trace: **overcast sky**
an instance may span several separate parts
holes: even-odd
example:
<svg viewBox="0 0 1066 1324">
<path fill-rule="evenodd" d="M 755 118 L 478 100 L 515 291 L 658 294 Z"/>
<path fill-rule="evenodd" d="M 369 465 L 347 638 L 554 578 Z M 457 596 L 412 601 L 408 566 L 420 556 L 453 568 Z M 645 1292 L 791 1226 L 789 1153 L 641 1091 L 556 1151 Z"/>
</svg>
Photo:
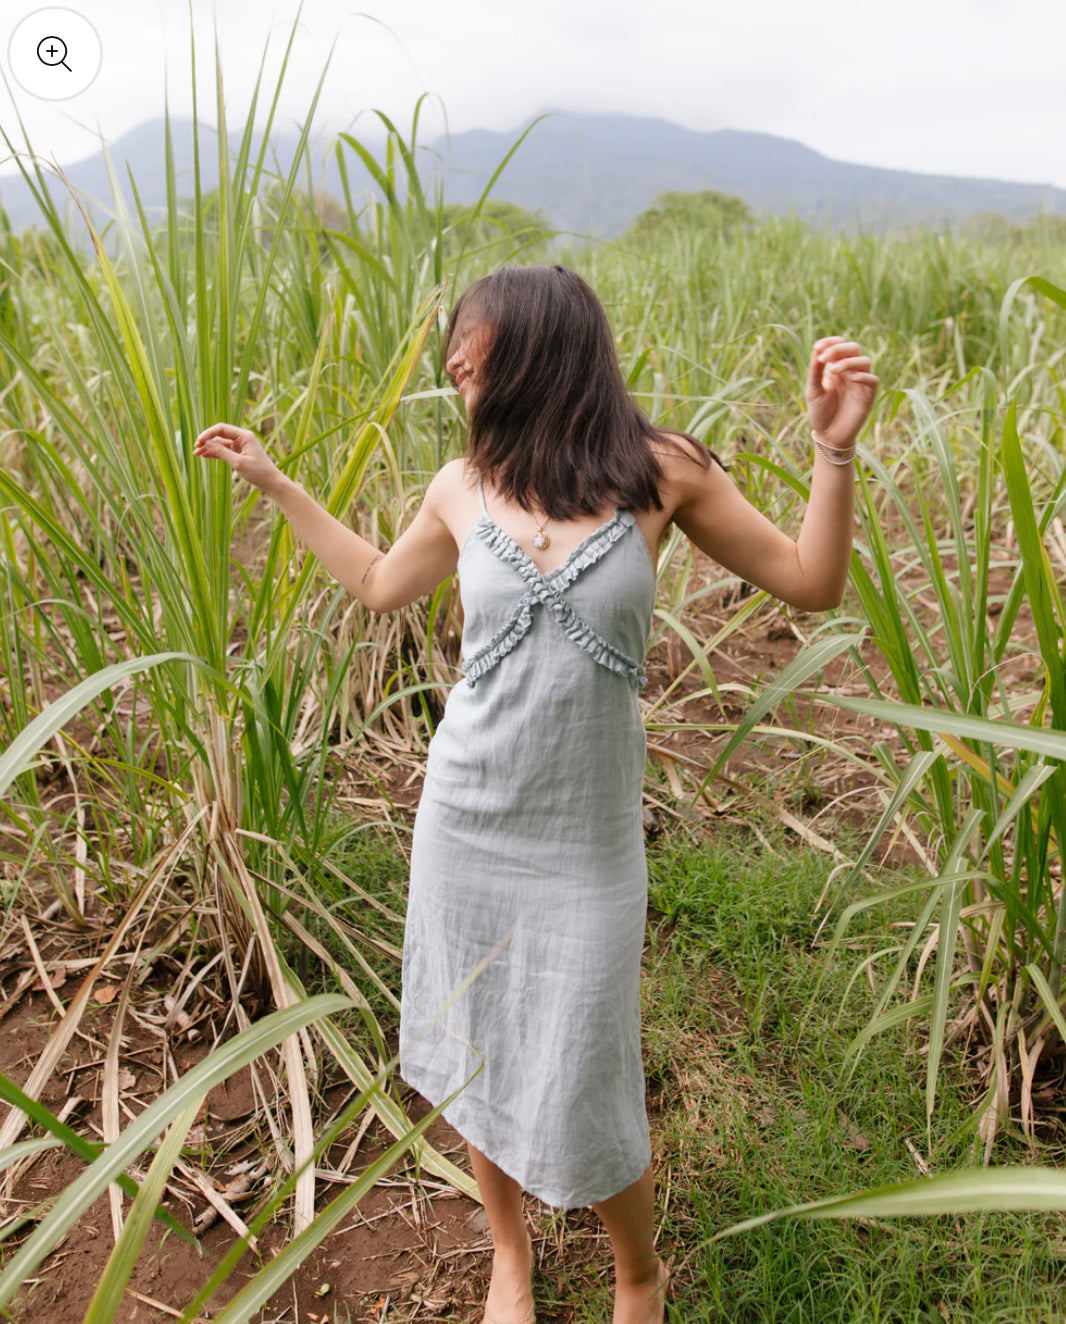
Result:
<svg viewBox="0 0 1066 1324">
<path fill-rule="evenodd" d="M 334 37 L 336 41 L 314 128 L 377 137 L 372 108 L 383 109 L 407 132 L 418 94 L 429 92 L 419 139 L 429 141 L 447 125 L 454 132 L 474 127 L 517 130 L 544 108 L 654 115 L 693 129 L 737 128 L 786 135 L 836 159 L 920 171 L 1066 185 L 1066 0 L 868 0 L 802 5 L 786 0 L 537 0 L 392 0 L 348 6 L 335 0 L 305 0 L 279 107 L 287 128 L 303 120 Z M 0 8 L 0 124 L 19 148 L 26 146 L 20 117 L 33 150 L 66 164 L 96 152 L 100 134 L 111 144 L 134 125 L 163 113 L 165 81 L 172 115 L 192 114 L 188 0 L 71 0 L 70 6 L 94 25 L 104 46 L 101 72 L 92 87 L 71 100 L 51 103 L 33 98 L 12 78 L 7 39 L 21 19 L 44 5 L 5 0 Z M 218 27 L 229 127 L 242 123 L 268 36 L 264 86 L 273 90 L 299 4 L 276 0 L 192 0 L 201 118 L 214 124 L 214 23 Z M 17 169 L 4 160 L 0 175 Z"/>
</svg>

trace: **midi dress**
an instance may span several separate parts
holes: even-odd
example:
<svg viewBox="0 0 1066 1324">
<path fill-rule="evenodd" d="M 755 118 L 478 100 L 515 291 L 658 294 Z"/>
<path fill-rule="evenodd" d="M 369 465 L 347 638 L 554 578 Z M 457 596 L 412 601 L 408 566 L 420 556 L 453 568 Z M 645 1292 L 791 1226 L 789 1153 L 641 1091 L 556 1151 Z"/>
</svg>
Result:
<svg viewBox="0 0 1066 1324">
<path fill-rule="evenodd" d="M 656 573 L 645 538 L 631 511 L 622 507 L 547 574 L 488 516 L 479 480 L 480 510 L 461 549 L 457 567 L 463 613 L 461 680 L 452 688 L 428 749 L 424 782 L 413 829 L 402 969 L 399 1076 L 435 1106 L 460 1089 L 442 1114 L 457 1131 L 530 1193 L 553 1207 L 584 1207 L 606 1199 L 638 1180 L 652 1160 L 641 1047 L 640 970 L 647 914 L 647 875 L 642 816 L 646 734 L 638 704 L 655 599 Z"/>
</svg>

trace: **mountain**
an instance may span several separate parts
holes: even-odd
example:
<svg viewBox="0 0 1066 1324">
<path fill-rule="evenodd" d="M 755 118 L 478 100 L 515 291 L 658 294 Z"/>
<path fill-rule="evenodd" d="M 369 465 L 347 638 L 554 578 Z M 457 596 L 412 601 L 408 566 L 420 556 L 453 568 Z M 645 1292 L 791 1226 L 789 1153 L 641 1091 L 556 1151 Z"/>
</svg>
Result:
<svg viewBox="0 0 1066 1324">
<path fill-rule="evenodd" d="M 741 130 L 693 131 L 660 119 L 620 115 L 553 113 L 534 128 L 496 184 L 495 193 L 527 208 L 542 207 L 557 226 L 602 237 L 615 236 L 661 192 L 712 189 L 741 197 L 757 212 L 796 213 L 817 226 L 879 228 L 917 225 L 953 226 L 973 215 L 991 211 L 1020 222 L 1044 210 L 1066 213 L 1066 190 L 1040 185 L 892 170 L 833 160 L 792 139 Z M 452 136 L 448 188 L 452 201 L 469 202 L 478 196 L 474 180 L 487 179 L 517 135 L 478 130 Z"/>
<path fill-rule="evenodd" d="M 1044 210 L 1066 214 L 1066 191 L 1051 186 L 885 169 L 833 160 L 792 139 L 733 129 L 699 132 L 657 118 L 551 111 L 533 127 L 495 184 L 493 195 L 542 212 L 560 229 L 607 239 L 618 234 L 663 191 L 713 189 L 742 197 L 756 212 L 778 214 L 792 211 L 818 227 L 879 229 L 920 224 L 949 228 L 979 213 L 993 212 L 1020 222 Z M 447 201 L 473 202 L 521 131 L 470 130 L 419 148 L 425 181 L 441 168 Z M 127 162 L 149 217 L 161 216 L 165 203 L 164 120 L 147 121 L 116 141 L 109 150 L 132 211 Z M 91 205 L 95 224 L 106 224 L 110 195 L 102 153 L 63 167 L 70 180 L 104 206 Z M 20 175 L 0 177 L 0 201 L 14 230 L 40 223 L 39 207 Z M 180 194 L 192 194 L 192 121 L 171 121 Z M 352 151 L 344 148 L 352 195 L 374 196 L 373 180 Z M 312 171 L 317 186 L 343 198 L 340 177 L 332 151 Z M 270 168 L 288 168 L 297 142 L 296 135 L 278 136 Z M 213 128 L 201 129 L 201 156 L 209 174 L 217 139 Z M 66 189 L 51 173 L 49 191 L 62 213 L 69 201 Z"/>
</svg>

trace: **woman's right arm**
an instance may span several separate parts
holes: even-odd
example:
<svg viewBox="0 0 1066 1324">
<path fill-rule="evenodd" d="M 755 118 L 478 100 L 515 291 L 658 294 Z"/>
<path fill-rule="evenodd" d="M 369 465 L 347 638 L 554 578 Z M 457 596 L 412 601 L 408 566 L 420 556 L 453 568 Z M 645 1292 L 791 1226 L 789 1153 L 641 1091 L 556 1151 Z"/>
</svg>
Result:
<svg viewBox="0 0 1066 1324">
<path fill-rule="evenodd" d="M 332 516 L 300 486 L 277 468 L 253 433 L 225 423 L 213 425 L 196 439 L 194 454 L 226 460 L 237 473 L 276 502 L 298 538 L 309 546 L 328 572 L 370 610 L 384 612 L 404 606 L 431 592 L 456 569 L 459 557 L 455 539 L 440 515 L 441 501 L 453 479 L 454 460 L 432 478 L 417 516 L 385 554 Z"/>
</svg>

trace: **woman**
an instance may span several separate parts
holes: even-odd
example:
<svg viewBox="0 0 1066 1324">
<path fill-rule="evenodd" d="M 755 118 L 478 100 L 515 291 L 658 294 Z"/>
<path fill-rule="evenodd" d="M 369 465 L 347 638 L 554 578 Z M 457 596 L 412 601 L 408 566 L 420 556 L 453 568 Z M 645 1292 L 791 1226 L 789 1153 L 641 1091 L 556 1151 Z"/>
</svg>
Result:
<svg viewBox="0 0 1066 1324">
<path fill-rule="evenodd" d="M 654 1249 L 654 1192 L 640 1044 L 640 961 L 646 920 L 647 878 L 641 814 L 646 738 L 637 700 L 653 610 L 658 545 L 671 521 L 722 566 L 797 608 L 817 611 L 840 603 L 847 577 L 853 514 L 853 447 L 879 384 L 859 346 L 836 335 L 815 342 L 805 389 L 816 446 L 810 496 L 799 537 L 791 541 L 744 499 L 713 453 L 693 438 L 655 429 L 628 396 L 604 310 L 585 280 L 563 266 L 504 267 L 470 286 L 455 304 L 445 336 L 445 364 L 470 417 L 468 454 L 442 466 L 406 532 L 384 554 L 336 520 L 275 467 L 252 433 L 224 423 L 209 428 L 196 440 L 196 454 L 220 458 L 273 499 L 329 571 L 371 610 L 392 611 L 430 593 L 458 568 L 464 613 L 462 681 L 452 689 L 432 741 L 413 835 L 403 968 L 399 1074 L 436 1105 L 473 1077 L 443 1114 L 465 1139 L 490 1224 L 495 1254 L 485 1313 L 487 1324 L 531 1324 L 532 1245 L 523 1214 L 523 1189 L 556 1207 L 595 1207 L 611 1238 L 616 1270 L 614 1324 L 661 1324 L 667 1271 Z"/>
</svg>

